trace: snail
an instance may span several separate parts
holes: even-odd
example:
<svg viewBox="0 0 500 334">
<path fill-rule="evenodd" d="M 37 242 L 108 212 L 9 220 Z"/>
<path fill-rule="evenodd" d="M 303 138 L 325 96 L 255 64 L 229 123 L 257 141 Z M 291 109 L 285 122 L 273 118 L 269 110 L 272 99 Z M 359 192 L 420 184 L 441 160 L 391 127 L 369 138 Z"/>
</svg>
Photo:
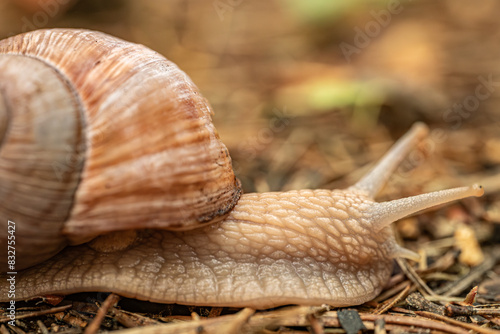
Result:
<svg viewBox="0 0 500 334">
<path fill-rule="evenodd" d="M 114 292 L 127 297 L 166 303 L 264 308 L 287 304 L 350 306 L 371 300 L 381 291 L 391 274 L 395 256 L 417 260 L 417 254 L 398 245 L 390 226 L 392 222 L 426 208 L 470 196 L 481 196 L 484 190 L 477 185 L 446 190 L 385 202 L 375 202 L 374 198 L 401 161 L 429 131 L 423 123 L 417 123 L 393 147 L 370 172 L 354 185 L 344 190 L 298 190 L 283 192 L 241 194 L 241 187 L 232 170 L 230 157 L 211 122 L 211 108 L 188 77 L 174 64 L 150 49 L 97 32 L 84 30 L 54 29 L 34 31 L 0 41 L 0 183 L 1 255 L 0 300 L 22 300 L 44 295 L 92 291 Z M 15 296 L 7 297 L 11 277 L 15 277 Z"/>
</svg>

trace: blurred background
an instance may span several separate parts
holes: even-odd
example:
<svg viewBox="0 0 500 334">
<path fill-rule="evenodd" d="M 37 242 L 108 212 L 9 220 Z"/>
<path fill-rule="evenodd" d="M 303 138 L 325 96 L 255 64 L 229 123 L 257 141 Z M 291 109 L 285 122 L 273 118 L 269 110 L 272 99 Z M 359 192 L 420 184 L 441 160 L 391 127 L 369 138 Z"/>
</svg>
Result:
<svg viewBox="0 0 500 334">
<path fill-rule="evenodd" d="M 356 0 L 342 1 L 320 0 L 141 0 L 0 0 L 0 38 L 36 29 L 56 27 L 75 27 L 99 30 L 150 47 L 173 61 L 191 77 L 215 109 L 214 123 L 233 158 L 234 167 L 247 192 L 307 188 L 341 188 L 353 183 L 416 121 L 426 122 L 432 130 L 429 139 L 403 164 L 379 198 L 388 199 L 439 189 L 482 182 L 489 196 L 485 214 L 491 222 L 500 221 L 500 206 L 496 200 L 500 185 L 499 171 L 500 155 L 500 22 L 498 18 L 500 3 L 494 0 L 465 1 L 461 0 Z"/>
</svg>

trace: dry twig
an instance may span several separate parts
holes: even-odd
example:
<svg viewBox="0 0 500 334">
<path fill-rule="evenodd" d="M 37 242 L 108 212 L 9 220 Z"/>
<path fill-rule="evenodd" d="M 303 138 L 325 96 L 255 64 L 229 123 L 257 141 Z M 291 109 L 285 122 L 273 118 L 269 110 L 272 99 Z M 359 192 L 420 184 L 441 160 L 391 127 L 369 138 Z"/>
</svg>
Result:
<svg viewBox="0 0 500 334">
<path fill-rule="evenodd" d="M 59 312 L 64 311 L 71 308 L 73 306 L 71 305 L 63 305 L 65 306 L 61 306 L 48 309 L 44 310 L 36 311 L 23 314 L 16 314 L 16 320 L 24 319 L 27 318 L 36 317 L 44 315 L 51 314 Z M 7 317 L 3 317 L 1 318 L 0 319 L 0 323 L 2 323 L 10 321 L 11 319 Z"/>
<path fill-rule="evenodd" d="M 444 316 L 429 312 L 423 311 L 416 311 L 415 313 L 423 317 L 439 320 L 465 329 L 473 330 L 480 333 L 485 334 L 500 334 L 500 330 L 498 330 L 482 327 L 476 325 L 463 322 Z"/>
<path fill-rule="evenodd" d="M 112 306 L 116 304 L 119 300 L 121 298 L 117 295 L 112 293 L 108 296 L 99 309 L 94 319 L 85 330 L 84 333 L 87 334 L 96 334 L 100 326 L 106 315 Z"/>
</svg>

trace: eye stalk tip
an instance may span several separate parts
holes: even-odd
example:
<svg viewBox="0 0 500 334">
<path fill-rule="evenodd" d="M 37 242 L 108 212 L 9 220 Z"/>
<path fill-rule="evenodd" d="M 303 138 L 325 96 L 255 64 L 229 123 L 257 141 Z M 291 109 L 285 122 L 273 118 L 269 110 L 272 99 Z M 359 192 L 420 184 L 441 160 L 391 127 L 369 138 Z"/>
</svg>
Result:
<svg viewBox="0 0 500 334">
<path fill-rule="evenodd" d="M 420 140 L 421 139 L 425 137 L 426 137 L 429 131 L 429 130 L 428 126 L 424 123 L 422 122 L 418 122 L 414 124 L 410 130 L 410 132 L 414 132 Z"/>
<path fill-rule="evenodd" d="M 473 191 L 473 196 L 480 197 L 484 194 L 484 188 L 481 186 L 483 185 L 475 184 L 471 186 L 471 190 Z"/>
</svg>

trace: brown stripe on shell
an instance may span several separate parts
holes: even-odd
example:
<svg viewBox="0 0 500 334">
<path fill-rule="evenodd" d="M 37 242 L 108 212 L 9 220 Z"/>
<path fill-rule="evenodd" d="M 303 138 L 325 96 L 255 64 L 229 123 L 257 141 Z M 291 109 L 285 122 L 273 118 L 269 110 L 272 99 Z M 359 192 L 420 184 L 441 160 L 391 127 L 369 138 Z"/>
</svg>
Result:
<svg viewBox="0 0 500 334">
<path fill-rule="evenodd" d="M 2 145 L 3 139 L 5 135 L 5 133 L 7 129 L 9 118 L 6 102 L 2 95 L 5 93 L 0 92 L 0 145 Z"/>
</svg>

